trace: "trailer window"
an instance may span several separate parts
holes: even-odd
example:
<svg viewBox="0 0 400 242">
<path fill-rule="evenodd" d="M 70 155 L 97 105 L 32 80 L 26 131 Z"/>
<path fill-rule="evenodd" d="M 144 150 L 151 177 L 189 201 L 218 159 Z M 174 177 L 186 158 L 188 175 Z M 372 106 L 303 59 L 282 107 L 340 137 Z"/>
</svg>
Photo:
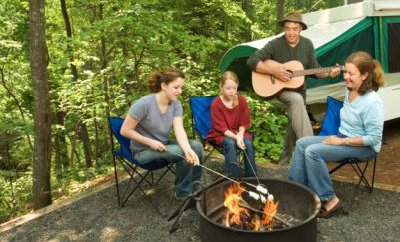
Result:
<svg viewBox="0 0 400 242">
<path fill-rule="evenodd" d="M 400 23 L 389 23 L 387 24 L 388 44 L 388 72 L 391 73 L 396 72 L 400 72 Z"/>
</svg>

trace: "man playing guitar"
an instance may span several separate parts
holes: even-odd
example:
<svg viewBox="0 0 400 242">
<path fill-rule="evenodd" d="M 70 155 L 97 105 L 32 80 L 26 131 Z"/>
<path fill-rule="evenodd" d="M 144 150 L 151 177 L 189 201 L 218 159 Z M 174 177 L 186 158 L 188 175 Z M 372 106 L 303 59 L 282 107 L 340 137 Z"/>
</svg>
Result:
<svg viewBox="0 0 400 242">
<path fill-rule="evenodd" d="M 295 60 L 302 64 L 304 69 L 318 68 L 319 66 L 312 41 L 300 35 L 301 31 L 307 29 L 307 25 L 302 20 L 302 15 L 298 12 L 292 12 L 279 21 L 279 25 L 284 28 L 284 35 L 277 38 L 269 42 L 248 59 L 247 63 L 250 68 L 256 72 L 272 76 L 273 82 L 276 78 L 283 82 L 289 82 L 294 74 L 283 64 L 275 65 L 269 65 L 267 61 L 272 60 L 279 63 L 283 63 Z M 306 136 L 314 135 L 305 105 L 305 88 L 304 86 L 299 90 L 284 90 L 277 95 L 277 99 L 284 104 L 288 109 L 288 117 L 289 121 L 287 127 L 287 132 L 283 149 L 280 158 L 279 164 L 283 165 L 287 165 L 291 158 L 293 148 L 297 139 Z M 334 67 L 327 72 L 318 72 L 314 74 L 318 78 L 336 77 L 340 72 L 340 67 Z"/>
</svg>

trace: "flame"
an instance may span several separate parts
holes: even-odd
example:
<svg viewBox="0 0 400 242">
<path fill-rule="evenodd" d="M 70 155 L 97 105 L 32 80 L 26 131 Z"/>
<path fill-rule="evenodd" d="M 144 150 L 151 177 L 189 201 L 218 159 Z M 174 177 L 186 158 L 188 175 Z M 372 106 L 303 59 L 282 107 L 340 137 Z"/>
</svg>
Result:
<svg viewBox="0 0 400 242">
<path fill-rule="evenodd" d="M 248 209 L 243 207 L 245 202 L 242 198 L 242 193 L 247 190 L 238 183 L 234 183 L 230 186 L 229 186 L 225 194 L 224 206 L 226 207 L 226 211 L 225 216 L 223 222 L 226 227 L 230 227 L 233 225 L 240 227 L 244 223 L 250 223 L 252 229 L 256 231 L 270 229 L 268 226 L 277 212 L 279 202 L 272 199 L 266 199 L 264 210 L 257 214 L 254 214 L 254 218 L 250 218 L 250 213 Z"/>
<path fill-rule="evenodd" d="M 269 224 L 274 216 L 276 215 L 279 202 L 274 202 L 273 200 L 267 199 L 266 204 L 265 202 L 264 213 L 262 223 L 265 225 Z"/>
<path fill-rule="evenodd" d="M 260 219 L 258 219 L 254 218 L 251 222 L 251 224 L 253 228 L 253 230 L 258 231 L 259 231 L 261 224 L 261 223 Z"/>
<path fill-rule="evenodd" d="M 248 210 L 239 206 L 239 203 L 242 198 L 241 195 L 245 190 L 241 185 L 236 183 L 230 186 L 225 194 L 224 206 L 227 208 L 227 212 L 225 216 L 225 226 L 230 227 L 231 224 L 241 225 L 241 215 L 243 216 L 244 215 L 248 216 L 249 214 Z"/>
</svg>

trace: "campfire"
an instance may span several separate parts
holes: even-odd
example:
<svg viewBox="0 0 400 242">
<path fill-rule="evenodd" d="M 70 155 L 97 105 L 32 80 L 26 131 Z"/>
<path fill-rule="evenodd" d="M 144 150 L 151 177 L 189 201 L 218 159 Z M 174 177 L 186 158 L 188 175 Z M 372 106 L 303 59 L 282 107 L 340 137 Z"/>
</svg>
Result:
<svg viewBox="0 0 400 242">
<path fill-rule="evenodd" d="M 288 181 L 273 179 L 266 179 L 246 178 L 241 181 L 240 185 L 235 181 L 220 181 L 205 188 L 197 202 L 197 209 L 200 215 L 200 233 L 202 242 L 213 242 L 218 241 L 241 242 L 267 241 L 270 242 L 296 242 L 302 239 L 308 242 L 316 242 L 317 236 L 317 220 L 316 216 L 320 208 L 321 204 L 319 198 L 308 188 L 292 182 Z"/>
<path fill-rule="evenodd" d="M 278 220 L 274 219 L 278 209 L 279 202 L 275 202 L 273 196 L 269 195 L 267 199 L 261 194 L 257 194 L 253 192 L 249 192 L 251 197 L 257 198 L 259 207 L 252 207 L 242 196 L 246 189 L 238 183 L 232 183 L 228 188 L 225 194 L 224 206 L 226 210 L 224 217 L 221 221 L 223 225 L 229 228 L 232 227 L 246 230 L 263 231 L 271 230 L 277 227 L 281 227 L 284 225 Z"/>
</svg>

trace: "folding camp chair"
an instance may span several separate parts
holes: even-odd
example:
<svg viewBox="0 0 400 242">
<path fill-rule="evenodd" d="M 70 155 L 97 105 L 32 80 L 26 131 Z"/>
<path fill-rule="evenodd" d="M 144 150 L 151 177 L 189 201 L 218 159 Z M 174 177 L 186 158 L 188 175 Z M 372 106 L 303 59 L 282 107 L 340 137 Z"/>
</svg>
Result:
<svg viewBox="0 0 400 242">
<path fill-rule="evenodd" d="M 204 147 L 206 143 L 212 147 L 211 151 L 207 155 L 204 160 L 205 162 L 209 157 L 215 150 L 222 154 L 223 154 L 223 148 L 220 146 L 218 146 L 214 143 L 207 140 L 206 138 L 211 127 L 211 120 L 210 107 L 216 96 L 190 96 L 190 104 L 192 115 L 192 121 L 193 139 L 195 139 L 195 133 L 199 136 Z M 244 159 L 243 151 L 239 149 L 237 151 L 238 164 L 243 163 Z"/>
<path fill-rule="evenodd" d="M 338 166 L 336 166 L 328 172 L 332 174 L 336 171 L 342 167 L 346 165 L 350 165 L 356 173 L 359 178 L 358 186 L 360 186 L 362 182 L 370 193 L 372 191 L 374 186 L 375 172 L 377 160 L 377 156 L 375 156 L 373 160 L 373 166 L 372 177 L 369 181 L 366 176 L 366 172 L 370 161 L 363 161 L 358 159 L 354 157 L 350 157 L 346 159 L 336 162 Z M 340 110 L 343 106 L 343 102 L 328 96 L 327 98 L 326 111 L 322 125 L 319 135 L 337 135 L 339 131 L 340 121 Z"/>
<path fill-rule="evenodd" d="M 201 141 L 204 147 L 207 142 L 212 148 L 212 149 L 207 155 L 204 160 L 205 162 L 216 149 L 219 153 L 223 154 L 222 148 L 215 145 L 215 144 L 208 142 L 206 138 L 211 127 L 211 120 L 210 107 L 216 96 L 190 96 L 190 104 L 192 116 L 192 123 L 193 139 L 195 139 L 195 133 L 200 137 L 200 141 Z"/>
<path fill-rule="evenodd" d="M 175 173 L 171 164 L 163 160 L 158 160 L 145 164 L 141 164 L 133 159 L 133 154 L 130 149 L 130 140 L 124 137 L 120 134 L 120 130 L 123 123 L 123 119 L 115 117 L 109 117 L 108 120 L 111 133 L 112 160 L 114 168 L 115 177 L 117 193 L 118 205 L 123 207 L 128 199 L 130 198 L 137 189 L 141 190 L 143 194 L 146 198 L 159 214 L 162 214 L 156 205 L 148 197 L 145 191 L 145 189 L 153 187 L 158 184 L 165 175 L 170 171 L 175 174 Z M 118 180 L 117 161 L 123 166 L 124 170 L 128 173 L 129 177 L 128 183 L 125 188 L 121 188 Z M 119 148 L 115 148 L 114 141 L 113 135 L 119 143 Z M 157 175 L 157 179 L 153 172 L 159 170 L 161 173 Z"/>
</svg>

